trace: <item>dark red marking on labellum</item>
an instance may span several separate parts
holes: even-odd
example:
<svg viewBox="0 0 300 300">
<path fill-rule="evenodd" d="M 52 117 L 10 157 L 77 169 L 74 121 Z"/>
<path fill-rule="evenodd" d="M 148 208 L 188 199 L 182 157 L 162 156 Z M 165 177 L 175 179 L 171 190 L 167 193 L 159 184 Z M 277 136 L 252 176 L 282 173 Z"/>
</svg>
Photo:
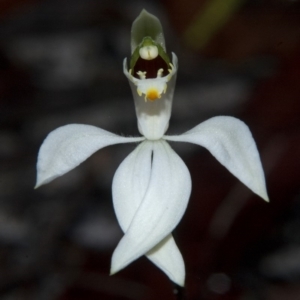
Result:
<svg viewBox="0 0 300 300">
<path fill-rule="evenodd" d="M 157 56 L 157 57 L 151 60 L 146 60 L 139 57 L 132 71 L 132 75 L 137 78 L 140 79 L 140 78 L 137 74 L 138 71 L 146 72 L 146 78 L 155 78 L 157 77 L 157 73 L 159 69 L 163 69 L 162 77 L 163 77 L 169 74 L 168 69 L 169 67 L 166 62 L 162 59 L 160 55 Z"/>
</svg>

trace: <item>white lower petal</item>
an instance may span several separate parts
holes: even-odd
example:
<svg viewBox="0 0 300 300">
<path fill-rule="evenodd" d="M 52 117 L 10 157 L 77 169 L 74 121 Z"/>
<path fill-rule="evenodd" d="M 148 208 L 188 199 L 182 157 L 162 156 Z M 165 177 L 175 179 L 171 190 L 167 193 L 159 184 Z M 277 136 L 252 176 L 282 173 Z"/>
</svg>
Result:
<svg viewBox="0 0 300 300">
<path fill-rule="evenodd" d="M 249 188 L 265 200 L 268 201 L 264 174 L 259 154 L 257 149 L 256 144 L 248 127 L 245 123 L 236 118 L 224 116 L 212 118 L 200 124 L 183 134 L 178 136 L 165 136 L 164 138 L 171 141 L 177 141 L 194 143 L 204 147 L 211 152 L 212 155 L 234 175 Z"/>
<path fill-rule="evenodd" d="M 77 166 L 98 150 L 102 148 L 113 144 L 142 141 L 145 137 L 128 138 L 119 136 L 97 127 L 88 125 L 76 124 L 72 124 L 60 127 L 50 133 L 44 141 L 39 151 L 37 166 L 37 180 L 36 187 L 43 185 L 64 174 L 71 170 Z"/>
<path fill-rule="evenodd" d="M 147 253 L 149 258 L 155 263 L 174 281 L 183 286 L 184 276 L 182 274 L 184 267 L 181 255 L 177 248 L 173 239 L 169 236 L 180 220 L 186 208 L 191 190 L 191 181 L 189 171 L 181 159 L 171 148 L 166 141 L 146 141 L 134 151 L 145 151 L 144 153 L 136 154 L 132 154 L 123 162 L 114 179 L 113 188 L 115 207 L 120 223 L 126 233 L 115 250 L 112 259 L 111 273 L 115 273 L 129 264 L 141 256 Z M 136 211 L 130 211 L 135 216 L 123 216 L 122 212 L 128 211 L 125 204 L 121 205 L 115 201 L 118 198 L 120 202 L 127 201 L 132 203 Z M 150 148 L 150 142 L 153 148 L 153 157 L 151 166 L 151 157 L 148 152 Z M 129 172 L 126 178 L 126 172 L 121 171 L 122 167 L 126 170 L 133 169 L 136 171 Z M 126 199 L 121 199 L 122 190 L 125 191 Z M 141 200 L 132 200 L 131 193 L 133 198 L 142 197 Z M 145 172 L 138 171 L 138 167 L 144 168 Z M 151 175 L 146 175 L 143 173 L 148 173 L 151 167 Z M 144 188 L 148 180 L 149 182 L 146 189 Z M 130 189 L 134 185 L 134 192 Z M 125 168 L 123 164 L 127 165 Z"/>
<path fill-rule="evenodd" d="M 185 267 L 183 258 L 176 244 L 172 234 L 170 234 L 153 248 L 146 253 L 147 257 L 169 277 L 172 281 L 181 286 L 184 286 L 185 280 Z"/>
<path fill-rule="evenodd" d="M 146 193 L 149 184 L 151 173 L 151 159 L 153 148 L 153 143 L 145 141 L 136 148 L 121 164 L 115 174 L 112 187 L 114 208 L 120 225 L 123 231 L 126 232 Z M 146 254 L 148 258 L 167 274 L 171 280 L 182 286 L 184 285 L 185 275 L 185 270 L 183 258 L 171 234 L 169 234 L 166 238 L 157 245 Z"/>
<path fill-rule="evenodd" d="M 113 202 L 116 215 L 123 231 L 126 232 L 146 193 L 149 184 L 151 173 L 152 156 L 153 148 L 153 142 L 145 141 L 136 147 L 134 151 L 129 154 L 123 161 L 118 168 L 114 176 L 112 186 Z"/>
</svg>

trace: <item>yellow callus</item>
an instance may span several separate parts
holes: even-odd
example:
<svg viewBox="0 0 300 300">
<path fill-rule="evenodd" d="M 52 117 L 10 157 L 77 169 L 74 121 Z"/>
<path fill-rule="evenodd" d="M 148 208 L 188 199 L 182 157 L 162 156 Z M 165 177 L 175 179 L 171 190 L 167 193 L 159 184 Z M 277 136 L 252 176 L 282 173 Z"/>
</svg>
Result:
<svg viewBox="0 0 300 300">
<path fill-rule="evenodd" d="M 159 92 L 156 88 L 149 88 L 146 93 L 145 97 L 145 101 L 149 100 L 150 101 L 154 101 L 160 98 L 161 98 L 161 94 Z"/>
</svg>

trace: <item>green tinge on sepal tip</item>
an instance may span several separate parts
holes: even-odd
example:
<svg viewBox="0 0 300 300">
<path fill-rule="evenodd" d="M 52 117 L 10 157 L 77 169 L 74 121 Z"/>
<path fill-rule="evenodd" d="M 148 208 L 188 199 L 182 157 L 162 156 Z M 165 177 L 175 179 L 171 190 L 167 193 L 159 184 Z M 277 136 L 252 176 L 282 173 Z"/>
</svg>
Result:
<svg viewBox="0 0 300 300">
<path fill-rule="evenodd" d="M 119 271 L 117 271 L 110 269 L 109 277 L 110 276 L 112 276 L 118 272 Z"/>
<path fill-rule="evenodd" d="M 268 204 L 270 202 L 269 198 L 266 192 L 264 195 L 260 195 L 262 199 L 266 201 Z"/>
<path fill-rule="evenodd" d="M 149 13 L 144 9 L 143 9 L 140 14 L 135 20 L 132 25 L 131 32 L 131 53 L 133 53 L 138 46 L 142 41 L 144 37 L 149 36 L 157 43 L 166 51 L 165 43 L 162 26 L 158 18 L 153 15 Z"/>
</svg>

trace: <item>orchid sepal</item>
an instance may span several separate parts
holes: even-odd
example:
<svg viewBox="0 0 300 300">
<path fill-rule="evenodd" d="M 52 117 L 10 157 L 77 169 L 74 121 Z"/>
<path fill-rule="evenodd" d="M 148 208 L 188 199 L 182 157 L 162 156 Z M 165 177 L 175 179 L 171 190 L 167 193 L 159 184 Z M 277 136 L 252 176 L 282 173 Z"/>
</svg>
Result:
<svg viewBox="0 0 300 300">
<path fill-rule="evenodd" d="M 189 172 L 186 166 L 178 155 L 174 151 L 164 139 L 158 141 L 143 141 L 144 147 L 153 147 L 153 155 L 149 182 L 144 195 L 138 208 L 131 221 L 129 226 L 114 252 L 112 257 L 111 272 L 115 273 L 149 251 L 169 235 L 176 226 L 182 217 L 187 205 L 191 190 L 191 180 Z M 118 211 L 118 204 L 115 199 L 123 202 L 123 210 L 124 208 L 124 201 L 131 201 L 126 195 L 130 196 L 130 193 L 121 193 L 124 188 L 135 186 L 134 183 L 130 184 L 130 179 L 132 176 L 128 173 L 128 183 L 122 186 L 119 184 L 114 184 L 114 202 L 115 210 Z M 123 196 L 116 197 L 119 192 Z M 133 167 L 133 162 L 128 165 Z M 121 212 L 116 214 L 121 215 Z"/>
<path fill-rule="evenodd" d="M 97 151 L 107 146 L 115 144 L 131 142 L 139 142 L 144 140 L 144 137 L 127 137 L 119 136 L 110 132 L 94 126 L 79 124 L 70 124 L 58 128 L 49 133 L 42 145 L 39 151 L 37 165 L 37 179 L 35 187 L 36 189 L 42 185 L 50 182 L 56 178 L 63 175 L 76 167 Z"/>
<path fill-rule="evenodd" d="M 152 192 L 155 181 L 152 176 L 157 176 L 157 156 L 162 156 L 157 153 L 153 152 L 156 147 L 153 143 L 163 143 L 161 142 L 149 142 L 145 141 L 138 146 L 133 152 L 126 157 L 117 170 L 114 176 L 112 187 L 114 209 L 119 223 L 125 234 L 133 220 L 139 212 L 140 207 L 143 202 L 152 200 L 146 195 Z M 168 234 L 161 242 L 154 241 L 152 249 L 145 253 L 147 257 L 163 271 L 173 281 L 182 286 L 184 285 L 185 273 L 185 269 L 182 256 L 171 234 Z M 171 156 L 176 156 L 171 161 L 178 162 L 173 166 L 175 173 L 180 173 L 180 187 L 185 189 L 188 194 L 190 193 L 190 183 L 189 174 L 183 163 L 171 148 L 166 143 L 166 152 L 161 152 Z M 167 189 L 171 184 L 169 176 L 170 174 L 166 176 L 162 175 L 156 180 L 165 181 Z M 168 204 L 168 199 L 162 199 L 163 205 L 177 205 L 171 200 Z M 154 157 L 154 165 L 155 169 L 152 168 L 152 153 Z M 185 210 L 185 206 L 178 205 L 178 209 Z M 149 212 L 158 205 L 154 202 Z M 165 157 L 164 165 L 167 165 L 167 161 L 171 158 Z M 112 266 L 111 273 L 117 272 Z M 148 203 L 149 207 L 151 207 L 151 203 Z M 175 169 L 178 164 L 178 170 Z M 186 201 L 187 197 L 182 200 Z M 138 234 L 143 236 L 143 233 Z"/>
<path fill-rule="evenodd" d="M 265 178 L 259 154 L 257 149 L 256 144 L 248 127 L 245 123 L 240 120 L 233 117 L 225 116 L 217 116 L 201 123 L 192 129 L 180 135 L 174 136 L 164 136 L 165 140 L 193 143 L 204 147 L 224 166 L 235 176 L 250 189 L 264 200 L 268 202 L 269 200 L 266 188 Z"/>
</svg>

